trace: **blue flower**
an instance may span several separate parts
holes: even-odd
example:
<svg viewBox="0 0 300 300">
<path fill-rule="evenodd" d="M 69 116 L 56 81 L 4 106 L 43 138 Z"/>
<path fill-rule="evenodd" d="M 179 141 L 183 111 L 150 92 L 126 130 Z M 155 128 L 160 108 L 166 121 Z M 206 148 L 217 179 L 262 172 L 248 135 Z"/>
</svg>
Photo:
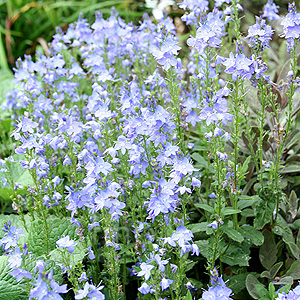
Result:
<svg viewBox="0 0 300 300">
<path fill-rule="evenodd" d="M 265 47 L 270 47 L 269 45 L 269 41 L 271 41 L 272 37 L 272 35 L 274 31 L 270 25 L 266 25 L 266 21 L 256 16 L 256 24 L 249 26 L 247 39 L 248 38 L 250 38 L 250 44 L 248 45 L 258 51 L 264 51 Z"/>
<path fill-rule="evenodd" d="M 154 257 L 156 263 L 158 264 L 159 268 L 160 271 L 163 272 L 165 271 L 165 265 L 169 263 L 169 260 L 162 260 L 159 254 L 156 254 Z"/>
<path fill-rule="evenodd" d="M 270 21 L 275 20 L 280 20 L 280 16 L 278 14 L 278 10 L 279 6 L 276 5 L 273 1 L 274 0 L 268 0 L 267 4 L 264 6 L 262 18 L 266 18 Z"/>
<path fill-rule="evenodd" d="M 162 65 L 164 70 L 169 70 L 172 65 L 174 68 L 177 64 L 177 60 L 175 56 L 181 48 L 182 47 L 178 46 L 177 42 L 173 36 L 168 36 L 164 42 L 162 44 L 160 49 L 156 47 L 152 49 L 152 53 L 153 55 L 156 59 L 159 64 Z"/>
<path fill-rule="evenodd" d="M 146 276 L 145 277 L 146 282 L 150 277 L 151 275 L 151 271 L 154 267 L 153 265 L 145 263 L 144 261 L 140 266 L 141 270 L 141 272 L 140 270 L 137 274 L 138 277 Z"/>
<path fill-rule="evenodd" d="M 232 298 L 230 296 L 232 295 L 232 291 L 230 288 L 226 287 L 225 283 L 221 277 L 218 277 L 217 279 L 212 282 L 212 286 L 208 287 L 210 288 L 202 294 L 202 299 L 205 300 L 216 300 L 220 299 L 225 300 L 232 300 Z"/>
<path fill-rule="evenodd" d="M 253 61 L 246 57 L 243 53 L 239 53 L 235 56 L 232 52 L 230 52 L 229 57 L 222 62 L 222 64 L 226 67 L 224 71 L 225 73 L 232 74 L 232 81 L 236 81 L 238 76 L 240 76 L 244 81 L 246 77 L 249 81 L 254 73 L 253 62 Z"/>
<path fill-rule="evenodd" d="M 10 274 L 12 276 L 16 278 L 17 282 L 21 281 L 24 277 L 30 279 L 32 279 L 32 277 L 31 273 L 21 268 L 17 268 L 13 270 Z"/>
<path fill-rule="evenodd" d="M 281 23 L 283 27 L 283 32 L 280 37 L 284 37 L 287 39 L 288 47 L 288 49 L 289 53 L 291 49 L 294 45 L 294 41 L 300 38 L 300 13 L 297 13 L 294 1 L 292 4 L 290 2 L 289 7 L 289 12 L 283 19 Z"/>
<path fill-rule="evenodd" d="M 104 286 L 96 287 L 92 284 L 90 284 L 87 282 L 86 282 L 83 289 L 78 290 L 75 296 L 75 299 L 78 300 L 84 299 L 87 297 L 88 297 L 87 299 L 91 299 L 91 300 L 95 299 L 100 300 L 104 300 L 105 298 L 104 294 L 101 292 L 100 291 L 103 287 Z"/>
<path fill-rule="evenodd" d="M 76 244 L 77 246 L 77 242 L 74 242 L 76 241 L 70 239 L 69 235 L 66 236 L 60 239 L 56 242 L 57 246 L 61 248 L 67 248 L 68 252 L 70 253 L 74 252 L 75 248 Z"/>
<path fill-rule="evenodd" d="M 169 279 L 163 278 L 160 283 L 160 284 L 162 291 L 163 291 L 169 288 L 169 287 L 173 282 L 173 280 Z"/>
<path fill-rule="evenodd" d="M 154 292 L 149 285 L 145 282 L 141 285 L 142 286 L 138 288 L 138 291 L 144 295 L 149 294 L 147 293 L 152 293 Z"/>
</svg>

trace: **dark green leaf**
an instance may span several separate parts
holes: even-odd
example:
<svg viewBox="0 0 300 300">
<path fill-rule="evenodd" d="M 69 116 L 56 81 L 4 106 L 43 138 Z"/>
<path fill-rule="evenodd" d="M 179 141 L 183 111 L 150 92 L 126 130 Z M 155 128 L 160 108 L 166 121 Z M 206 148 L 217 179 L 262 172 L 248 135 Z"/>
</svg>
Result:
<svg viewBox="0 0 300 300">
<path fill-rule="evenodd" d="M 288 270 L 285 274 L 285 276 L 292 276 L 294 280 L 299 280 L 300 278 L 300 260 L 295 260 L 297 261 L 294 261 Z"/>
<path fill-rule="evenodd" d="M 264 242 L 262 246 L 260 247 L 259 252 L 259 258 L 261 262 L 261 264 L 266 268 L 264 269 L 270 270 L 272 266 L 273 266 L 277 259 L 277 250 L 275 240 L 273 234 L 267 230 L 266 229 L 263 233 L 264 237 Z"/>
<path fill-rule="evenodd" d="M 244 266 L 249 266 L 249 262 L 250 256 L 235 244 L 231 244 L 226 250 L 224 254 L 222 256 L 221 254 L 220 260 L 225 263 L 231 266 L 233 266 L 237 265 L 241 267 Z"/>
<path fill-rule="evenodd" d="M 275 208 L 275 201 L 274 203 L 270 201 L 263 201 L 258 205 L 257 205 L 255 210 L 256 212 L 256 217 L 254 220 L 254 227 L 257 229 L 262 229 L 264 226 L 265 225 L 270 222 L 273 216 L 273 212 Z"/>
<path fill-rule="evenodd" d="M 225 276 L 225 279 L 230 281 L 226 284 L 231 290 L 232 288 L 233 293 L 236 294 L 240 293 L 246 286 L 246 278 L 248 274 L 249 273 L 242 273 L 244 274 L 240 274 L 231 276 Z"/>
</svg>

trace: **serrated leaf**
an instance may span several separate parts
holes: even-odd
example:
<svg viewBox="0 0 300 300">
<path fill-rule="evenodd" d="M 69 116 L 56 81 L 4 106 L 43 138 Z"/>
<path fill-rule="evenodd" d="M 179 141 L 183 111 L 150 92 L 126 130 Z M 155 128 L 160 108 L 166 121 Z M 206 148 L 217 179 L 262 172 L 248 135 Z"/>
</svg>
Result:
<svg viewBox="0 0 300 300">
<path fill-rule="evenodd" d="M 251 241 L 255 246 L 259 246 L 263 244 L 264 240 L 264 237 L 261 232 L 255 229 L 254 227 L 250 226 L 243 226 L 239 228 L 239 229 L 242 235 Z"/>
<path fill-rule="evenodd" d="M 15 278 L 10 275 L 11 270 L 9 268 L 7 262 L 7 256 L 0 256 L 0 300 L 23 300 L 28 299 L 28 295 L 24 291 L 24 287 L 21 283 L 17 283 Z"/>
<path fill-rule="evenodd" d="M 260 247 L 259 252 L 259 258 L 261 263 L 264 267 L 265 269 L 270 270 L 271 268 L 275 263 L 277 259 L 277 250 L 275 240 L 273 235 L 267 230 L 266 229 L 263 233 L 264 237 L 264 242 L 262 246 Z"/>
<path fill-rule="evenodd" d="M 30 230 L 28 237 L 28 249 L 38 256 L 41 255 L 46 255 L 52 250 L 56 249 L 56 241 L 64 236 L 69 235 L 72 240 L 75 236 L 75 230 L 72 225 L 67 218 L 60 218 L 49 216 L 47 220 L 47 226 L 42 220 L 38 219 L 32 222 Z"/>
<path fill-rule="evenodd" d="M 244 237 L 236 230 L 232 228 L 226 227 L 223 228 L 224 232 L 228 235 L 227 236 L 233 240 L 241 243 L 244 239 Z"/>
</svg>

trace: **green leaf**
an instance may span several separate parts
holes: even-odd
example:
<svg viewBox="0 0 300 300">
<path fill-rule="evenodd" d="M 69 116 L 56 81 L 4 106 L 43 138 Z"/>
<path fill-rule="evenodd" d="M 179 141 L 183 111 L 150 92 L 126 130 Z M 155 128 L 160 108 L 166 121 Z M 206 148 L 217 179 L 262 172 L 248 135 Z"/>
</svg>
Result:
<svg viewBox="0 0 300 300">
<path fill-rule="evenodd" d="M 243 209 L 241 213 L 242 216 L 245 217 L 255 217 L 255 215 L 254 210 L 250 208 L 245 208 L 247 209 Z"/>
<path fill-rule="evenodd" d="M 260 286 L 264 287 L 258 280 L 254 275 L 250 274 L 249 274 L 246 279 L 246 286 L 247 290 L 250 295 L 251 296 L 255 299 L 259 299 L 260 297 L 260 296 L 257 290 L 257 287 Z"/>
<path fill-rule="evenodd" d="M 296 243 L 299 248 L 300 246 L 300 231 L 299 229 L 297 235 L 296 239 Z"/>
<path fill-rule="evenodd" d="M 23 300 L 28 299 L 28 295 L 24 291 L 24 287 L 22 283 L 17 283 L 15 278 L 10 275 L 11 270 L 9 269 L 7 261 L 8 256 L 0 256 L 0 300 Z"/>
<path fill-rule="evenodd" d="M 285 164 L 287 165 L 283 168 L 279 170 L 279 173 L 283 174 L 292 173 L 296 173 L 300 172 L 300 162 L 297 162 L 295 161 L 290 164 Z"/>
<path fill-rule="evenodd" d="M 268 291 L 263 285 L 259 284 L 255 284 L 255 288 L 260 297 L 260 300 L 264 299 L 265 296 L 267 300 L 268 299 L 270 299 L 266 296 L 269 294 Z"/>
<path fill-rule="evenodd" d="M 9 221 L 10 221 L 12 226 L 14 226 L 19 229 L 23 229 L 23 230 L 22 234 L 19 239 L 19 244 L 23 244 L 27 242 L 28 234 L 31 224 L 29 215 L 24 215 L 25 223 L 26 228 L 24 228 L 24 224 L 19 215 L 16 215 L 12 214 L 8 215 L 0 214 L 0 239 L 2 239 L 3 238 L 5 233 L 4 232 L 2 229 L 4 224 Z"/>
<path fill-rule="evenodd" d="M 283 293 L 283 292 L 287 294 L 290 290 L 291 288 L 291 283 L 290 285 L 286 285 L 282 287 L 278 290 L 279 293 Z"/>
<path fill-rule="evenodd" d="M 285 276 L 292 276 L 294 280 L 299 280 L 300 278 L 300 260 L 296 260 L 296 262 L 295 260 L 285 274 Z"/>
<path fill-rule="evenodd" d="M 248 169 L 248 166 L 251 160 L 251 156 L 248 156 L 244 162 L 242 167 L 241 168 L 240 172 L 244 175 L 244 173 L 245 175 Z"/>
<path fill-rule="evenodd" d="M 261 278 L 265 278 L 272 279 L 272 277 L 270 273 L 270 271 L 263 271 L 261 274 Z"/>
<path fill-rule="evenodd" d="M 225 263 L 231 266 L 233 266 L 237 265 L 241 267 L 244 266 L 249 266 L 249 263 L 250 257 L 247 253 L 242 250 L 244 249 L 239 248 L 237 244 L 230 244 L 226 251 L 223 255 L 220 256 L 220 260 Z"/>
<path fill-rule="evenodd" d="M 294 190 L 292 190 L 290 194 L 288 202 L 289 206 L 289 210 L 288 211 L 291 215 L 294 220 L 297 215 L 298 207 L 298 199 L 296 194 Z"/>
<path fill-rule="evenodd" d="M 233 293 L 236 294 L 240 293 L 246 286 L 246 283 L 245 283 L 248 273 L 242 273 L 244 274 L 240 274 L 231 276 L 225 276 L 225 280 L 228 280 L 228 283 L 226 284 L 231 290 L 232 288 Z"/>
<path fill-rule="evenodd" d="M 251 196 L 241 195 L 239 198 L 237 205 L 238 208 L 242 210 L 247 207 L 251 206 L 259 201 L 260 201 L 260 197 L 256 195 L 255 196 Z"/>
<path fill-rule="evenodd" d="M 267 201 L 261 201 L 261 203 L 257 205 L 255 209 L 256 213 L 256 217 L 254 220 L 254 227 L 257 229 L 262 229 L 264 226 L 265 225 L 270 222 L 273 216 L 273 212 L 275 208 L 275 202 Z"/>
<path fill-rule="evenodd" d="M 194 205 L 198 208 L 202 209 L 211 213 L 214 213 L 214 211 L 213 207 L 209 206 L 211 205 L 201 203 L 197 203 Z"/>
<path fill-rule="evenodd" d="M 191 155 L 192 159 L 194 159 L 196 162 L 197 166 L 201 168 L 206 168 L 208 164 L 208 163 L 199 153 L 195 152 Z"/>
<path fill-rule="evenodd" d="M 251 226 L 244 226 L 246 225 L 239 227 L 239 230 L 243 236 L 250 240 L 255 246 L 259 246 L 263 244 L 264 240 L 264 237 L 261 232 L 257 230 Z"/>
<path fill-rule="evenodd" d="M 275 287 L 272 283 L 271 281 L 269 284 L 268 291 L 269 289 L 269 295 L 273 298 L 271 299 L 275 298 Z"/>
<path fill-rule="evenodd" d="M 221 215 L 222 216 L 233 215 L 241 212 L 241 210 L 239 209 L 235 209 L 231 207 L 226 207 L 222 210 Z"/>
<path fill-rule="evenodd" d="M 10 174 L 4 173 L 3 172 L 3 176 L 10 182 L 10 176 L 11 176 L 14 183 L 17 183 L 23 186 L 24 188 L 18 191 L 19 195 L 23 193 L 19 191 L 21 191 L 25 192 L 28 185 L 33 186 L 34 184 L 33 180 L 28 170 L 23 170 L 19 161 L 20 160 L 25 160 L 25 156 L 23 155 L 15 155 L 13 156 L 14 162 L 10 162 L 8 167 L 9 173 Z M 10 196 L 13 195 L 14 191 L 13 192 L 13 187 L 4 187 L 4 186 L 1 180 L 0 183 L 0 197 L 6 201 L 10 200 Z"/>
<path fill-rule="evenodd" d="M 261 262 L 265 269 L 270 270 L 272 266 L 273 266 L 277 259 L 277 249 L 274 237 L 272 233 L 267 230 L 266 229 L 263 233 L 264 237 L 264 242 L 262 246 L 260 247 L 259 252 L 259 258 Z"/>
<path fill-rule="evenodd" d="M 208 227 L 207 228 L 208 222 L 202 222 L 200 223 L 192 224 L 187 227 L 193 232 L 191 233 L 194 233 L 206 231 Z"/>
<path fill-rule="evenodd" d="M 286 245 L 287 245 L 289 250 L 291 251 L 289 252 L 293 255 L 292 256 L 298 260 L 300 256 L 300 250 L 298 246 L 293 242 L 287 242 Z"/>
<path fill-rule="evenodd" d="M 86 256 L 87 252 L 86 248 L 84 247 L 82 243 L 78 243 L 75 248 L 74 252 L 70 253 L 64 248 L 65 249 L 58 248 L 50 252 L 49 257 L 50 259 L 59 264 L 64 263 L 64 261 L 68 261 L 69 262 L 69 266 L 74 266 Z"/>
<path fill-rule="evenodd" d="M 198 262 L 194 261 L 191 261 L 187 262 L 187 263 L 185 268 L 186 272 L 192 269 Z"/>
<path fill-rule="evenodd" d="M 49 216 L 47 220 L 47 225 L 42 220 L 38 219 L 34 220 L 31 224 L 31 226 L 28 238 L 28 250 L 31 251 L 38 256 L 41 255 L 46 255 L 52 250 L 56 249 L 56 241 L 64 236 L 69 235 L 72 240 L 75 236 L 75 230 L 70 222 L 67 218 L 60 218 Z"/>
<path fill-rule="evenodd" d="M 275 280 L 274 279 L 273 284 L 280 285 L 292 285 L 294 280 L 292 276 L 285 276 L 281 277 L 279 280 Z"/>
<path fill-rule="evenodd" d="M 244 238 L 242 234 L 236 230 L 232 228 L 227 227 L 223 227 L 224 232 L 228 235 L 227 236 L 233 240 L 242 243 L 240 242 L 244 241 Z"/>
<path fill-rule="evenodd" d="M 270 274 L 272 278 L 276 278 L 275 277 L 279 271 L 283 264 L 283 262 L 279 262 L 275 264 L 271 267 L 270 272 Z"/>
<path fill-rule="evenodd" d="M 202 256 L 203 256 L 207 259 L 211 259 L 211 258 L 213 255 L 213 247 L 214 241 L 210 238 L 207 240 L 200 240 L 195 242 L 195 243 L 199 248 L 199 250 Z M 217 255 L 217 259 L 219 256 L 220 255 Z"/>
<path fill-rule="evenodd" d="M 188 300 L 193 300 L 192 297 L 191 293 L 188 289 L 185 299 Z"/>
</svg>

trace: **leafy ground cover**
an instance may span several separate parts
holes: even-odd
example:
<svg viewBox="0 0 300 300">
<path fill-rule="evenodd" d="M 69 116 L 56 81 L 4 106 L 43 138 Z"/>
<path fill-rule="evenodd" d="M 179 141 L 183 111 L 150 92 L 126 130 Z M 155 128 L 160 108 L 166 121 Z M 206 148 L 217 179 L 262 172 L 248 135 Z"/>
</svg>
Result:
<svg viewBox="0 0 300 300">
<path fill-rule="evenodd" d="M 300 108 L 298 66 L 300 15 L 292 2 L 286 15 L 279 16 L 277 6 L 270 0 L 243 35 L 241 21 L 244 15 L 242 4 L 234 0 L 216 1 L 213 9 L 207 1 L 183 1 L 177 5 L 185 12 L 181 19 L 190 29 L 189 39 L 177 35 L 173 19 L 166 17 L 156 21 L 145 15 L 139 26 L 124 21 L 114 9 L 108 19 L 96 11 L 95 22 L 91 24 L 81 16 L 64 31 L 59 28 L 48 46 L 50 52 L 18 60 L 12 82 L 9 73 L 0 74 L 6 81 L 6 99 L 2 104 L 0 127 L 0 177 L 1 223 L 3 230 L 0 234 L 0 299 L 174 299 L 179 300 L 204 299 L 299 299 L 300 295 L 298 281 L 300 277 L 299 166 L 300 136 L 298 112 Z"/>
</svg>

